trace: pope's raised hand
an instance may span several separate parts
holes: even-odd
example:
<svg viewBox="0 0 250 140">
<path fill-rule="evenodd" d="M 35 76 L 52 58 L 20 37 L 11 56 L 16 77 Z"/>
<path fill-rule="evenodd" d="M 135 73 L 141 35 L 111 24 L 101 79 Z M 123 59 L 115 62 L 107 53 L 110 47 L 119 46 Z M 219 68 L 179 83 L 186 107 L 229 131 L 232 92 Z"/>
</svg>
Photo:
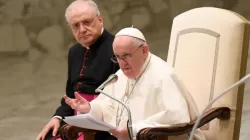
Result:
<svg viewBox="0 0 250 140">
<path fill-rule="evenodd" d="M 72 99 L 68 97 L 65 94 L 64 98 L 66 103 L 73 109 L 74 109 L 79 112 L 83 114 L 86 113 L 88 113 L 90 110 L 90 106 L 88 101 L 84 98 L 77 92 L 75 92 L 74 95 L 75 95 L 75 99 Z"/>
</svg>

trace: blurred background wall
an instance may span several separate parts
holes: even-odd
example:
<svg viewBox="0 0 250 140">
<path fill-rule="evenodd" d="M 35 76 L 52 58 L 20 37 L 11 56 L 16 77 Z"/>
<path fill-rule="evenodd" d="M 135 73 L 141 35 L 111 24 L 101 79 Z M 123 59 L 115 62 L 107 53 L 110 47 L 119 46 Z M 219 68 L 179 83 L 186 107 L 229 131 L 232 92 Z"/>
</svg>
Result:
<svg viewBox="0 0 250 140">
<path fill-rule="evenodd" d="M 72 0 L 0 0 L 0 96 L 0 140 L 34 140 L 36 136 L 45 124 L 47 123 L 58 106 L 61 98 L 65 93 L 67 53 L 70 46 L 75 43 L 74 39 L 64 19 L 64 12 L 67 6 Z M 233 10 L 250 20 L 250 0 L 96 0 L 103 16 L 105 28 L 114 34 L 123 27 L 133 26 L 143 31 L 151 47 L 151 51 L 166 61 L 171 27 L 173 18 L 179 14 L 195 7 L 210 6 Z M 246 130 L 250 124 L 250 89 L 247 83 L 244 99 L 242 126 L 240 140 L 249 140 L 250 132 Z M 250 72 L 250 64 L 247 72 Z"/>
</svg>

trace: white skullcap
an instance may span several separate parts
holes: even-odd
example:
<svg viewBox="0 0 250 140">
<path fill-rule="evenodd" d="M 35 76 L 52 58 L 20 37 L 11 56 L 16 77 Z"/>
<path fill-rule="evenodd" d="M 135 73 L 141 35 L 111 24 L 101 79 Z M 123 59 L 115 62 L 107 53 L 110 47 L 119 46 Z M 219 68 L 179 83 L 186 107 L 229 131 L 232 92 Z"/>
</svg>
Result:
<svg viewBox="0 0 250 140">
<path fill-rule="evenodd" d="M 132 26 L 133 27 L 128 27 L 121 30 L 115 35 L 115 37 L 120 36 L 129 36 L 137 38 L 142 40 L 146 42 L 146 40 L 144 36 L 141 31 L 140 31 Z"/>
</svg>

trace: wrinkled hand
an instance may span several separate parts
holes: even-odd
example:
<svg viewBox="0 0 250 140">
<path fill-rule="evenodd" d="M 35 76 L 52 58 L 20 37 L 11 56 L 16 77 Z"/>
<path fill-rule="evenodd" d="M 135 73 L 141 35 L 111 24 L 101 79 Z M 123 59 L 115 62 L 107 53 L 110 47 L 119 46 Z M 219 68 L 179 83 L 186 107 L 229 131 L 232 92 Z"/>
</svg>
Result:
<svg viewBox="0 0 250 140">
<path fill-rule="evenodd" d="M 90 110 L 90 106 L 88 101 L 84 98 L 77 92 L 73 93 L 75 94 L 75 99 L 72 99 L 68 97 L 65 94 L 64 98 L 66 103 L 70 106 L 71 106 L 72 109 L 74 109 L 79 112 L 83 114 L 86 113 L 88 113 Z"/>
<path fill-rule="evenodd" d="M 55 136 L 56 136 L 57 133 L 60 127 L 60 122 L 62 121 L 58 118 L 52 118 L 48 124 L 46 125 L 45 126 L 38 136 L 37 136 L 36 140 L 44 140 L 49 131 L 52 129 L 53 131 L 52 135 Z"/>
<path fill-rule="evenodd" d="M 126 126 L 122 127 L 118 127 L 117 129 L 109 131 L 111 135 L 115 136 L 117 139 L 122 140 L 130 140 L 127 128 Z"/>
</svg>

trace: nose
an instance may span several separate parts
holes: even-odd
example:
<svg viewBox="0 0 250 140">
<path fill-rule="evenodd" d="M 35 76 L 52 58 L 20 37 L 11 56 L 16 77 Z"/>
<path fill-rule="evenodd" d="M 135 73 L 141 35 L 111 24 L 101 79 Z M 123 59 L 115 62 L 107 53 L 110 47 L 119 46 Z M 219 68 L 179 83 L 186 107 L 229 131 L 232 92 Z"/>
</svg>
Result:
<svg viewBox="0 0 250 140">
<path fill-rule="evenodd" d="M 117 59 L 118 63 L 119 63 L 120 67 L 125 67 L 123 66 L 127 65 L 127 61 L 126 61 L 122 59 Z"/>
<path fill-rule="evenodd" d="M 83 24 L 80 24 L 80 32 L 86 32 L 86 29 Z"/>
</svg>

